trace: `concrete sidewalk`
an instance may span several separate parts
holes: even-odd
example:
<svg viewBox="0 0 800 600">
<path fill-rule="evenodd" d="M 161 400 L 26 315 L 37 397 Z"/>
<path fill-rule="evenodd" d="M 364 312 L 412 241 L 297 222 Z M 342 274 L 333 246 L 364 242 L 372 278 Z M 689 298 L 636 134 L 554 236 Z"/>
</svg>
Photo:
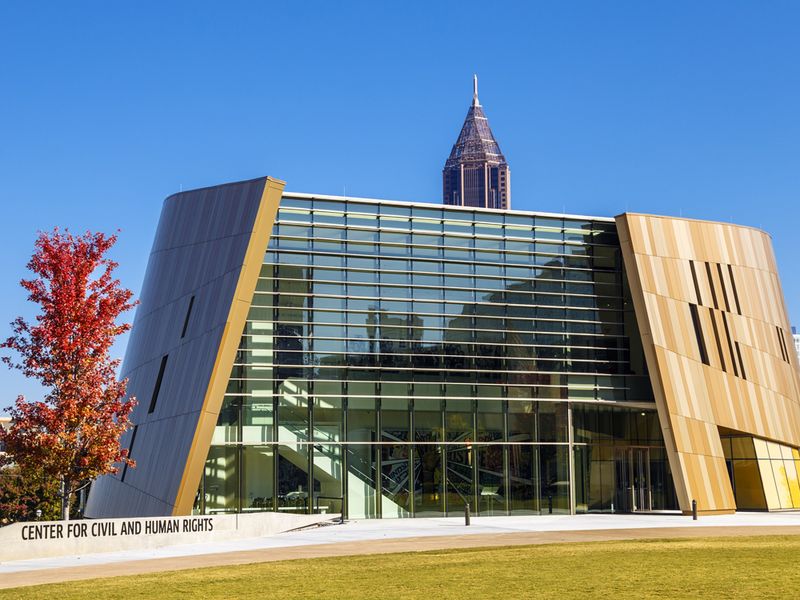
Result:
<svg viewBox="0 0 800 600">
<path fill-rule="evenodd" d="M 343 524 L 285 533 L 274 536 L 218 543 L 176 546 L 144 551 L 131 551 L 0 563 L 0 588 L 5 588 L 90 578 L 130 575 L 172 570 L 305 558 L 461 548 L 589 541 L 756 535 L 800 535 L 800 512 L 794 513 L 745 513 L 701 518 L 696 522 L 685 516 L 660 514 L 499 517 L 475 517 L 467 528 L 462 519 L 410 519 L 354 521 Z"/>
</svg>

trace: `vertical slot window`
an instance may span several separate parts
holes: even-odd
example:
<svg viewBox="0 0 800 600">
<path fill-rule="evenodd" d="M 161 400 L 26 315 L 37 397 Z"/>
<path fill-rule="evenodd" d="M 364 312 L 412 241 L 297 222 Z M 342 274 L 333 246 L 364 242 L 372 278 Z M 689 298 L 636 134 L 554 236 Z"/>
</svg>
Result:
<svg viewBox="0 0 800 600">
<path fill-rule="evenodd" d="M 132 458 L 132 453 L 138 429 L 138 425 L 133 427 L 130 443 L 128 449 L 128 458 Z M 125 463 L 122 474 L 121 479 L 124 483 L 128 468 L 128 464 L 126 463 Z"/>
<path fill-rule="evenodd" d="M 789 359 L 788 350 L 785 343 L 785 339 L 782 331 L 780 327 L 776 326 L 776 332 L 778 339 L 779 345 L 783 359 L 786 363 L 790 362 Z"/>
<path fill-rule="evenodd" d="M 735 303 L 736 304 L 737 312 L 740 316 L 742 314 L 736 285 L 732 268 L 732 267 L 729 263 L 728 268 Z"/>
<path fill-rule="evenodd" d="M 736 350 L 739 362 L 740 369 L 743 379 L 747 380 L 746 374 L 744 366 L 741 352 L 739 343 L 735 341 Z"/>
<path fill-rule="evenodd" d="M 705 264 L 709 285 L 711 291 L 714 308 L 719 309 L 719 306 L 715 287 L 711 270 L 710 263 L 706 262 Z"/>
<path fill-rule="evenodd" d="M 722 313 L 723 326 L 724 326 L 727 342 L 730 353 L 734 373 L 738 378 L 739 374 L 737 366 L 737 361 L 736 357 L 734 353 L 734 349 L 730 334 L 730 332 L 727 321 L 726 314 Z"/>
<path fill-rule="evenodd" d="M 716 344 L 716 345 L 720 359 L 721 367 L 723 371 L 727 372 L 726 364 L 724 357 L 718 328 L 713 310 L 709 307 L 709 316 L 711 321 Z"/>
<path fill-rule="evenodd" d="M 703 303 L 696 271 L 694 261 L 690 261 L 690 267 L 698 304 L 698 305 L 702 305 Z"/>
<path fill-rule="evenodd" d="M 787 363 L 791 363 L 790 355 L 787 344 L 786 339 L 786 335 L 785 337 L 784 332 L 781 328 L 780 333 L 781 340 L 783 343 L 784 351 L 786 355 L 786 361 Z"/>
<path fill-rule="evenodd" d="M 722 289 L 722 294 L 725 305 L 726 312 L 731 312 L 727 291 L 724 280 L 722 268 L 721 264 L 717 263 L 716 265 L 721 287 Z"/>
<path fill-rule="evenodd" d="M 153 393 L 148 410 L 148 414 L 152 414 L 154 412 L 162 383 L 164 374 L 168 359 L 168 355 L 163 355 L 160 365 L 159 370 L 155 384 Z"/>
<path fill-rule="evenodd" d="M 702 329 L 697 308 L 695 304 L 689 304 L 690 311 L 702 362 L 706 365 L 710 365 L 708 354 L 703 336 Z"/>
<path fill-rule="evenodd" d="M 190 300 L 188 306 L 181 334 L 181 338 L 185 337 L 189 323 L 195 299 L 195 296 L 193 295 Z"/>
</svg>

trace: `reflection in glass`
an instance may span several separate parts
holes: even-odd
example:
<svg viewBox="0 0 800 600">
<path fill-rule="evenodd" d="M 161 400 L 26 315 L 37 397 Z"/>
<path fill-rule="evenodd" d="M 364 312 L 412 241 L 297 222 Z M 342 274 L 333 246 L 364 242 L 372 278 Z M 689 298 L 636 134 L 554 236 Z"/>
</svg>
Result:
<svg viewBox="0 0 800 600">
<path fill-rule="evenodd" d="M 224 399 L 214 431 L 212 440 L 212 444 L 223 444 L 239 441 L 239 432 L 240 410 L 242 401 L 241 397 L 229 396 Z"/>
<path fill-rule="evenodd" d="M 504 426 L 503 401 L 499 400 L 479 400 L 477 404 L 477 422 L 476 441 L 481 442 L 503 441 L 504 436 Z M 488 389 L 486 391 L 490 393 Z"/>
<path fill-rule="evenodd" d="M 504 470 L 503 445 L 482 445 L 477 447 L 478 461 L 478 514 L 492 516 L 499 514 L 505 514 L 505 500 L 506 492 L 503 474 Z"/>
<path fill-rule="evenodd" d="M 409 471 L 409 453 L 411 446 L 407 444 L 381 445 L 381 514 L 383 518 L 408 517 L 411 513 L 411 503 Z"/>
<path fill-rule="evenodd" d="M 204 477 L 203 486 L 204 492 L 205 512 L 211 514 L 215 513 L 234 512 L 239 511 L 238 500 L 238 449 L 234 446 L 211 446 L 209 452 L 204 471 Z"/>
<path fill-rule="evenodd" d="M 282 512 L 301 513 L 307 513 L 309 504 L 308 446 L 303 444 L 279 445 L 278 450 L 278 510 Z"/>
<path fill-rule="evenodd" d="M 242 463 L 241 467 L 242 481 L 242 512 L 274 510 L 274 455 L 272 446 L 244 446 L 242 453 Z"/>
<path fill-rule="evenodd" d="M 442 446 L 435 444 L 415 444 L 414 448 L 413 461 L 414 483 L 414 517 L 439 517 L 444 516 L 444 499 L 442 465 Z"/>
<path fill-rule="evenodd" d="M 374 398 L 363 398 L 351 396 L 348 400 L 347 423 L 347 441 L 352 442 L 367 442 L 374 443 L 376 440 L 376 419 L 377 415 Z M 351 388 L 355 387 L 351 384 Z"/>
<path fill-rule="evenodd" d="M 569 485 L 568 446 L 560 446 L 544 445 L 539 447 L 540 456 L 539 467 L 539 475 L 540 493 L 542 500 L 542 514 L 569 513 Z"/>
<path fill-rule="evenodd" d="M 381 440 L 383 444 L 380 449 L 381 453 L 381 513 L 383 518 L 405 517 L 410 516 L 411 502 L 409 469 L 410 451 L 409 441 L 410 435 L 408 400 L 404 398 L 388 398 L 384 397 L 381 402 Z M 395 384 L 385 384 L 381 390 L 384 395 L 399 395 L 407 392 L 406 386 Z"/>
<path fill-rule="evenodd" d="M 252 397 L 245 400 L 242 409 L 242 441 L 245 443 L 265 443 L 274 441 L 274 429 L 273 400 L 271 395 L 267 396 L 258 395 L 254 393 Z"/>
<path fill-rule="evenodd" d="M 342 433 L 343 424 L 342 401 L 341 397 L 323 397 L 317 396 L 314 400 L 314 412 L 313 416 L 314 432 L 314 440 L 328 442 L 341 442 L 343 438 Z"/>
<path fill-rule="evenodd" d="M 733 459 L 733 476 L 736 504 L 738 509 L 745 510 L 767 510 L 767 504 L 757 460 L 747 459 Z"/>
<path fill-rule="evenodd" d="M 540 488 L 538 484 L 539 456 L 538 447 L 530 445 L 511 445 L 508 450 L 509 454 L 509 515 L 539 514 L 540 509 Z"/>
<path fill-rule="evenodd" d="M 338 444 L 314 444 L 313 463 L 314 494 L 312 512 L 325 514 L 329 513 L 336 514 L 341 513 L 343 501 L 343 479 L 342 446 Z"/>
<path fill-rule="evenodd" d="M 442 413 L 440 407 L 440 401 L 431 399 L 418 399 L 414 400 L 414 438 L 416 442 L 434 442 L 441 441 L 442 437 Z M 433 386 L 417 385 L 415 388 L 415 393 L 428 394 L 434 393 L 439 394 L 438 390 L 439 386 Z"/>
<path fill-rule="evenodd" d="M 452 516 L 463 515 L 466 502 L 470 504 L 473 511 L 476 509 L 474 499 L 474 454 L 475 448 L 472 443 L 465 444 L 449 444 L 444 447 L 446 452 L 446 485 L 447 515 Z"/>
<path fill-rule="evenodd" d="M 573 458 L 578 511 L 610 511 L 616 487 L 614 448 L 647 447 L 652 507 L 674 508 L 674 494 L 655 411 L 593 405 L 596 400 L 653 402 L 637 328 L 623 282 L 619 244 L 614 223 L 514 214 L 476 212 L 349 201 L 284 198 L 233 368 L 199 493 L 199 510 L 212 511 L 346 512 L 348 518 L 461 515 L 466 501 L 477 514 L 559 513 L 569 511 L 569 461 Z M 767 470 L 777 505 L 781 505 L 775 480 L 781 475 L 783 504 L 800 500 L 795 454 L 768 454 L 730 457 L 732 474 L 743 473 L 736 486 L 737 502 L 746 488 L 745 469 L 758 475 L 760 462 Z M 567 398 L 572 401 L 575 446 L 569 451 Z"/>
<path fill-rule="evenodd" d="M 281 383 L 278 400 L 278 409 L 279 441 L 292 443 L 308 441 L 309 434 L 308 429 L 309 425 L 307 392 L 305 383 L 287 380 Z"/>
<path fill-rule="evenodd" d="M 377 446 L 370 444 L 347 444 L 345 448 L 347 460 L 347 507 L 349 519 L 376 518 L 377 516 L 376 480 L 375 482 L 376 470 Z"/>
</svg>

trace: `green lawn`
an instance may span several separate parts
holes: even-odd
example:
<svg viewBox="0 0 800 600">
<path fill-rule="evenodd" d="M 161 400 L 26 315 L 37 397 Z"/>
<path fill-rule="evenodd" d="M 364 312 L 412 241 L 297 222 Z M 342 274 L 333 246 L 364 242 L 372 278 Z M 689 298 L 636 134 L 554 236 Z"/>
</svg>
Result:
<svg viewBox="0 0 800 600">
<path fill-rule="evenodd" d="M 559 544 L 296 560 L 218 568 L 210 568 L 110 579 L 100 579 L 0 591 L 0 598 L 114 599 L 151 598 L 270 598 L 287 599 L 392 598 L 435 600 L 442 598 L 582 598 L 752 598 L 756 597 L 797 598 L 800 594 L 800 536 L 763 536 L 752 537 Z"/>
</svg>

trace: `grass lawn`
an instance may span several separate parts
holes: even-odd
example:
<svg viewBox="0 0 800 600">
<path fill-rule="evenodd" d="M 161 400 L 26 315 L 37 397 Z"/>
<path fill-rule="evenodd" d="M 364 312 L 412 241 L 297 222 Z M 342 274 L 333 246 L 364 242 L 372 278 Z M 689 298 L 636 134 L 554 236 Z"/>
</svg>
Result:
<svg viewBox="0 0 800 600">
<path fill-rule="evenodd" d="M 747 537 L 557 544 L 310 559 L 169 572 L 157 574 L 73 582 L 0 591 L 0 598 L 112 599 L 151 598 L 275 598 L 282 599 L 393 598 L 435 600 L 442 598 L 621 598 L 752 598 L 756 597 L 793 598 L 800 596 L 800 536 L 760 536 Z"/>
</svg>

